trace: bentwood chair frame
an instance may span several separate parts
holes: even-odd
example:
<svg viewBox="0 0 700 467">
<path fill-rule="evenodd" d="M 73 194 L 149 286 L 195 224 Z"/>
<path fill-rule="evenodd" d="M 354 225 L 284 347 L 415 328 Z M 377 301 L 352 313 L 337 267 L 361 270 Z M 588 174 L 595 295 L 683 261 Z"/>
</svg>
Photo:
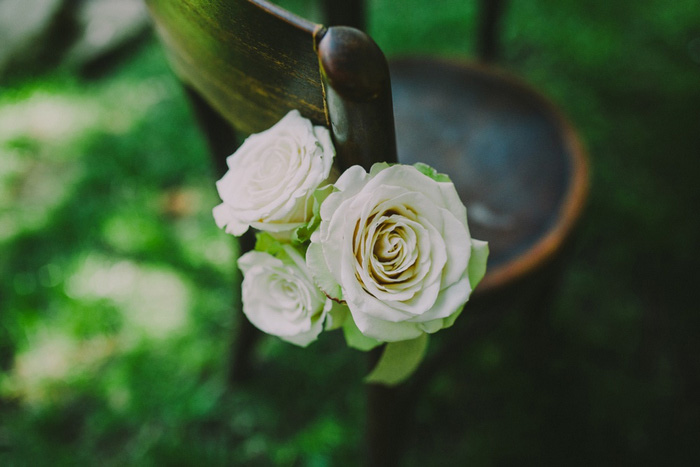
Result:
<svg viewBox="0 0 700 467">
<path fill-rule="evenodd" d="M 404 59 L 393 64 L 391 76 L 386 59 L 375 43 L 357 28 L 315 25 L 264 0 L 145 0 L 176 75 L 183 82 L 208 141 L 219 175 L 226 171 L 225 158 L 234 151 L 241 136 L 267 129 L 293 108 L 312 121 L 329 127 L 337 150 L 337 162 L 341 170 L 358 163 L 367 169 L 376 161 L 426 162 L 451 175 L 475 220 L 471 233 L 493 245 L 488 273 L 474 294 L 474 301 L 484 303 L 483 322 L 496 323 L 499 315 L 490 311 L 507 306 L 504 297 L 520 299 L 534 281 L 541 285 L 552 281 L 551 269 L 581 214 L 587 190 L 587 158 L 573 128 L 551 103 L 519 80 L 489 68 L 453 61 L 426 59 Z M 423 364 L 411 383 L 394 389 L 377 386 L 368 387 L 368 464 L 393 465 L 397 462 L 402 431 L 409 423 L 407 405 L 437 370 L 443 355 L 451 353 L 479 332 L 479 325 L 459 330 L 435 352 L 437 357 Z M 501 0 L 482 0 L 485 20 L 480 29 L 480 56 L 487 61 L 497 54 L 496 28 Z M 331 24 L 365 25 L 362 0 L 326 1 L 325 8 Z M 256 337 L 251 325 L 243 319 L 233 352 L 233 379 L 243 379 L 249 371 L 247 354 Z M 251 235 L 241 239 L 241 250 L 252 248 Z M 435 136 L 415 139 L 435 129 Z"/>
</svg>

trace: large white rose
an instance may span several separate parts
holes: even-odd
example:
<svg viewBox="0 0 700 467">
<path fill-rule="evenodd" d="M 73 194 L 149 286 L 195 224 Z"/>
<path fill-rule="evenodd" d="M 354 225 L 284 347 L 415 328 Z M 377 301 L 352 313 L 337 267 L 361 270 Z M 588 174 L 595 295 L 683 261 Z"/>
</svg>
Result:
<svg viewBox="0 0 700 467">
<path fill-rule="evenodd" d="M 452 325 L 467 301 L 473 288 L 484 275 L 488 249 L 486 243 L 471 238 L 467 223 L 466 210 L 451 182 L 437 181 L 411 166 L 375 164 L 368 175 L 359 165 L 352 167 L 342 174 L 334 185 L 336 190 L 325 199 L 320 208 L 321 220 L 320 228 L 313 234 L 307 253 L 307 263 L 318 283 L 328 295 L 346 300 L 355 324 L 363 335 L 382 341 L 392 342 L 413 339 L 424 333 L 432 333 Z"/>
<path fill-rule="evenodd" d="M 292 110 L 273 127 L 263 132 L 249 136 L 236 152 L 227 158 L 229 170 L 217 184 L 217 190 L 223 202 L 212 210 L 217 225 L 228 233 L 239 236 L 246 232 L 250 226 L 264 231 L 279 232 L 292 230 L 309 219 L 313 204 L 310 198 L 316 188 L 329 177 L 335 153 L 328 130 L 324 127 L 314 126 L 296 110 Z"/>
<path fill-rule="evenodd" d="M 323 328 L 324 320 L 333 304 L 316 286 L 302 256 L 292 247 L 285 245 L 283 259 L 258 251 L 251 251 L 238 258 L 238 265 L 244 275 L 242 286 L 243 311 L 252 324 L 263 331 L 300 346 L 306 346 L 317 338 Z"/>
</svg>

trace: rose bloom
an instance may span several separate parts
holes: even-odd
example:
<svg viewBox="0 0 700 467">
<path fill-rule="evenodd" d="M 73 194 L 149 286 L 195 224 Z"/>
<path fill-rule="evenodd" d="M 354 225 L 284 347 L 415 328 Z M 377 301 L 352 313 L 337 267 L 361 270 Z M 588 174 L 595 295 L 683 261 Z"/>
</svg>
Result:
<svg viewBox="0 0 700 467">
<path fill-rule="evenodd" d="M 223 202 L 212 210 L 217 225 L 228 233 L 239 236 L 246 232 L 250 226 L 268 232 L 282 232 L 294 229 L 310 218 L 313 204 L 310 198 L 316 188 L 329 177 L 335 153 L 328 130 L 324 127 L 314 126 L 296 110 L 292 110 L 281 120 L 270 129 L 248 137 L 236 152 L 227 158 L 229 170 L 217 184 L 217 190 Z"/>
<path fill-rule="evenodd" d="M 251 251 L 238 258 L 238 265 L 244 275 L 242 286 L 243 311 L 252 324 L 266 333 L 277 336 L 286 341 L 304 347 L 316 340 L 323 328 L 324 320 L 333 303 L 316 286 L 302 256 L 292 247 L 284 245 L 284 260 L 263 252 Z"/>
<path fill-rule="evenodd" d="M 352 167 L 342 174 L 334 185 L 336 190 L 325 199 L 320 208 L 321 222 L 319 229 L 313 235 L 307 253 L 307 263 L 319 285 L 329 295 L 346 301 L 355 324 L 364 336 L 388 342 L 412 339 L 424 333 L 433 333 L 454 323 L 476 284 L 484 275 L 488 249 L 486 243 L 471 238 L 467 223 L 466 209 L 451 182 L 438 182 L 412 166 L 375 164 L 368 175 L 359 165 Z"/>
</svg>

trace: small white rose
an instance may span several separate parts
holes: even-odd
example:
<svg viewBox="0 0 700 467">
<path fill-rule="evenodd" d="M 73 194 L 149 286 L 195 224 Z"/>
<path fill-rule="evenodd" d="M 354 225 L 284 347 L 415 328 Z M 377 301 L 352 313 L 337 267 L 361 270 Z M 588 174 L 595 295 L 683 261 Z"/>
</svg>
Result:
<svg viewBox="0 0 700 467">
<path fill-rule="evenodd" d="M 328 196 L 320 207 L 321 225 L 313 235 L 307 253 L 307 263 L 320 287 L 329 295 L 346 301 L 355 324 L 363 335 L 382 341 L 393 342 L 411 339 L 452 325 L 467 301 L 473 288 L 484 275 L 488 251 L 486 243 L 471 238 L 467 224 L 466 210 L 451 182 L 437 181 L 411 166 L 375 164 L 368 175 L 359 165 L 352 167 L 342 174 L 335 184 L 336 191 Z"/>
<path fill-rule="evenodd" d="M 242 292 L 243 311 L 252 324 L 264 332 L 277 336 L 286 341 L 304 347 L 316 340 L 323 328 L 324 320 L 334 304 L 316 286 L 311 275 L 304 262 L 304 258 L 291 246 L 285 244 L 282 259 L 263 252 L 251 251 L 238 258 L 238 265 L 243 273 Z"/>
<path fill-rule="evenodd" d="M 269 130 L 249 136 L 236 152 L 227 158 L 229 170 L 217 184 L 217 190 L 223 202 L 214 208 L 213 213 L 217 225 L 228 233 L 239 236 L 246 232 L 250 226 L 268 232 L 286 232 L 299 226 L 310 218 L 313 203 L 311 197 L 315 189 L 329 178 L 335 153 L 328 130 L 324 127 L 314 126 L 296 110 L 292 110 Z"/>
</svg>

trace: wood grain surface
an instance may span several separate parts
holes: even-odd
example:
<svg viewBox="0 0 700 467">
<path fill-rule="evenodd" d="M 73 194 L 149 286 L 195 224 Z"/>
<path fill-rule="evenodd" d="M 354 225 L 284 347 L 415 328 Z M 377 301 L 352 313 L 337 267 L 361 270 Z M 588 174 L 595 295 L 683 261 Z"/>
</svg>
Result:
<svg viewBox="0 0 700 467">
<path fill-rule="evenodd" d="M 324 100 L 314 36 L 322 28 L 262 0 L 146 0 L 158 34 L 166 49 L 172 66 L 179 77 L 199 94 L 243 135 L 261 131 L 270 127 L 291 109 L 297 109 L 317 124 L 327 124 L 324 108 Z"/>
</svg>

